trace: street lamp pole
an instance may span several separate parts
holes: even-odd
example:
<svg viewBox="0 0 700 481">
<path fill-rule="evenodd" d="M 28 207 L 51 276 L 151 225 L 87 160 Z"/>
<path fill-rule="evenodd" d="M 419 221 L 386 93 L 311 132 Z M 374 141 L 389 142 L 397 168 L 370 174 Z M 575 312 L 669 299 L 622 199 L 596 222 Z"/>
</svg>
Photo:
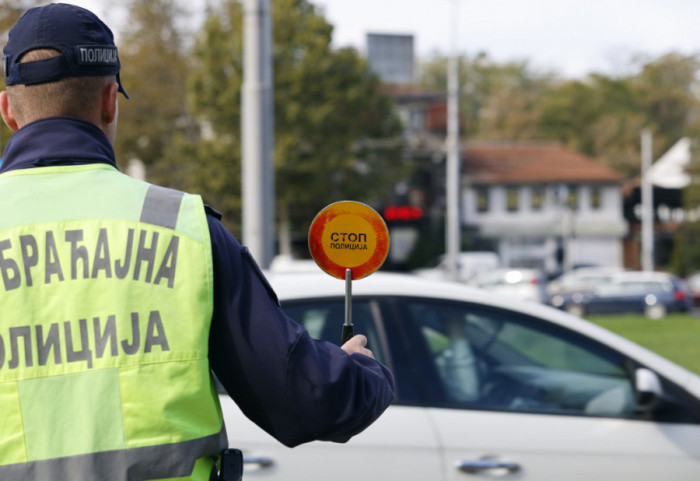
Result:
<svg viewBox="0 0 700 481">
<path fill-rule="evenodd" d="M 448 62 L 448 82 L 447 137 L 446 194 L 446 263 L 448 279 L 457 280 L 458 272 L 457 260 L 461 242 L 460 235 L 460 216 L 459 201 L 461 181 L 460 176 L 459 113 L 459 68 L 458 45 L 458 0 L 452 0 L 451 5 L 451 55 Z"/>
<path fill-rule="evenodd" d="M 643 271 L 654 271 L 654 212 L 653 189 L 649 173 L 652 163 L 652 135 L 650 131 L 645 129 L 642 133 L 641 140 L 642 166 L 641 197 L 642 208 L 641 229 L 641 266 Z"/>
<path fill-rule="evenodd" d="M 274 139 L 273 131 L 272 68 L 271 46 L 272 36 L 270 0 L 243 0 L 244 14 L 244 75 L 242 87 L 242 196 L 243 203 L 242 216 L 242 225 L 243 241 L 262 267 L 269 267 L 274 253 L 274 207 L 275 203 L 274 170 L 272 158 Z"/>
</svg>

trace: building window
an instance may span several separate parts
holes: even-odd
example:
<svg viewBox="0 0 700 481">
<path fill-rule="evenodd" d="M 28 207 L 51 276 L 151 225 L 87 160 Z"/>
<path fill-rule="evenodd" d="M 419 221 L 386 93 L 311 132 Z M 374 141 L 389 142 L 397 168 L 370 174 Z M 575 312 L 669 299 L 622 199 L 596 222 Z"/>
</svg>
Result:
<svg viewBox="0 0 700 481">
<path fill-rule="evenodd" d="M 544 200 L 544 187 L 533 187 L 531 197 L 531 206 L 532 210 L 538 211 L 542 209 Z"/>
<path fill-rule="evenodd" d="M 600 187 L 593 187 L 591 190 L 590 205 L 593 210 L 600 210 L 602 206 L 602 195 Z"/>
<path fill-rule="evenodd" d="M 488 212 L 489 210 L 489 199 L 488 194 L 489 192 L 487 188 L 484 187 L 476 189 L 477 205 L 477 211 L 481 213 Z"/>
<path fill-rule="evenodd" d="M 519 208 L 519 189 L 516 187 L 506 187 L 506 206 L 508 211 L 511 212 L 517 211 Z"/>
<path fill-rule="evenodd" d="M 577 186 L 570 185 L 568 189 L 567 206 L 572 210 L 577 210 L 579 203 L 579 195 Z"/>
</svg>

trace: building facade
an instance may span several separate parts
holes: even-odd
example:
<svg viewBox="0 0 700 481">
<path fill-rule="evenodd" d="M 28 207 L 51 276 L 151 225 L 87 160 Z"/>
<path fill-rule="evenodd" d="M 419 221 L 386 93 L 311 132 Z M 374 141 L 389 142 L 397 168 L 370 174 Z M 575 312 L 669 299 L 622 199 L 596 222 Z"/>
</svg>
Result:
<svg viewBox="0 0 700 481">
<path fill-rule="evenodd" d="M 472 250 L 490 250 L 498 253 L 504 266 L 539 268 L 551 273 L 586 264 L 613 266 L 623 266 L 623 241 L 628 231 L 628 224 L 623 215 L 622 179 L 617 173 L 589 158 L 555 143 L 507 142 L 469 142 L 462 145 L 460 218 L 462 227 L 462 244 Z M 445 216 L 446 156 L 445 145 L 447 110 L 445 93 L 427 90 L 413 84 L 413 36 L 368 34 L 368 55 L 369 65 L 382 78 L 387 93 L 395 100 L 397 112 L 403 123 L 407 158 L 414 166 L 414 175 L 388 197 L 387 202 L 419 208 L 425 215 L 421 222 L 389 222 L 392 239 L 398 241 L 390 251 L 390 261 L 398 267 L 406 262 L 415 250 L 425 251 L 425 242 L 419 247 L 419 239 L 429 237 L 432 249 L 440 242 L 438 232 Z"/>
<path fill-rule="evenodd" d="M 627 232 L 627 224 L 623 216 L 623 201 L 620 175 L 586 157 L 555 143 L 503 143 L 466 144 L 462 167 L 462 222 L 468 233 L 476 237 L 480 245 L 490 245 L 500 256 L 504 264 L 513 267 L 535 267 L 550 272 L 587 264 L 613 266 L 623 266 L 623 239 Z"/>
</svg>

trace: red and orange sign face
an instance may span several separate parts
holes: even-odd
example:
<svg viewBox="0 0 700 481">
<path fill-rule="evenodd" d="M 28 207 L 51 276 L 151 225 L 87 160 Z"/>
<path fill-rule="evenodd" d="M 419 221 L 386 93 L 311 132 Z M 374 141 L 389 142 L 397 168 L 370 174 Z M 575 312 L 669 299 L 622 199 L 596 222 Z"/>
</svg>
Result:
<svg viewBox="0 0 700 481">
<path fill-rule="evenodd" d="M 349 268 L 352 272 L 352 279 L 360 279 L 376 271 L 383 263 L 388 253 L 389 245 L 388 229 L 380 215 L 369 206 L 355 201 L 340 201 L 327 206 L 316 216 L 311 225 L 309 233 L 309 246 L 312 257 L 322 270 L 339 279 L 345 279 L 345 271 Z"/>
</svg>

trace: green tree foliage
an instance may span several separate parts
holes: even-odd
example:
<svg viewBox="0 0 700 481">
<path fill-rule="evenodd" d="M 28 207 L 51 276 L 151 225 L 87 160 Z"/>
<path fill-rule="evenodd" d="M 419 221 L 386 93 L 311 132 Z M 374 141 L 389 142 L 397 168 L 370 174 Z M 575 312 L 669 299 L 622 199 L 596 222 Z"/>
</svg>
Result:
<svg viewBox="0 0 700 481">
<path fill-rule="evenodd" d="M 691 182 L 683 191 L 683 205 L 685 210 L 689 215 L 687 220 L 680 225 L 674 236 L 674 248 L 671 261 L 670 269 L 680 275 L 685 276 L 700 270 L 700 232 L 700 138 L 695 137 L 691 149 L 691 160 L 686 170 L 691 177 Z"/>
<path fill-rule="evenodd" d="M 541 114 L 541 104 L 542 90 L 547 87 L 549 79 L 532 79 L 521 74 L 509 81 L 505 81 L 498 84 L 483 104 L 479 114 L 477 137 L 486 140 L 507 140 L 516 141 L 539 140 L 541 136 L 536 124 Z"/>
<path fill-rule="evenodd" d="M 188 54 L 186 50 L 181 29 L 178 23 L 185 13 L 175 0 L 128 0 L 125 5 L 129 13 L 128 22 L 119 37 L 120 60 L 122 64 L 121 80 L 131 99 L 119 98 L 120 111 L 119 130 L 115 147 L 119 163 L 123 166 L 132 159 L 137 158 L 149 167 L 149 180 L 173 184 L 174 180 L 165 153 L 178 133 L 186 132 L 192 128 L 193 121 L 188 115 L 186 96 L 186 81 L 188 70 Z"/>
<path fill-rule="evenodd" d="M 514 62 L 498 63 L 493 61 L 483 52 L 473 58 L 462 55 L 459 59 L 460 96 L 460 115 L 462 123 L 462 131 L 467 138 L 477 138 L 487 140 L 524 140 L 537 138 L 536 121 L 538 117 L 538 102 L 541 98 L 543 90 L 549 86 L 553 79 L 551 74 L 536 74 L 530 71 L 526 62 Z M 422 65 L 421 84 L 426 87 L 437 91 L 446 92 L 448 58 L 437 55 Z"/>
<path fill-rule="evenodd" d="M 551 74 L 539 74 L 529 69 L 526 63 L 493 63 L 483 53 L 472 59 L 462 57 L 460 74 L 462 117 L 466 125 L 464 132 L 467 139 L 490 140 L 539 140 L 556 141 L 602 162 L 629 178 L 639 175 L 641 130 L 647 128 L 653 132 L 655 157 L 661 155 L 681 137 L 700 133 L 700 107 L 698 100 L 700 57 L 670 53 L 655 59 L 633 58 L 634 74 L 616 77 L 595 73 L 581 79 L 562 80 Z M 445 90 L 446 58 L 437 56 L 424 67 L 423 82 L 427 87 Z"/>
<path fill-rule="evenodd" d="M 224 214 L 224 222 L 233 233 L 240 234 L 241 194 L 240 88 L 242 83 L 242 12 L 239 2 L 225 1 L 216 9 L 209 8 L 201 31 L 197 32 L 191 58 L 191 68 L 187 80 L 187 100 L 198 127 L 195 136 L 182 132 L 178 133 L 167 151 L 164 165 L 171 177 L 170 184 L 177 188 L 201 194 L 206 202 Z"/>
<path fill-rule="evenodd" d="M 293 231 L 305 233 L 315 214 L 327 204 L 346 197 L 372 203 L 382 198 L 395 180 L 401 166 L 400 125 L 394 116 L 391 101 L 381 93 L 380 82 L 354 49 L 331 49 L 332 27 L 307 0 L 274 0 L 272 4 L 275 135 L 275 160 L 278 209 L 282 218 L 291 221 Z M 241 216 L 237 208 L 240 199 L 240 94 L 242 83 L 242 6 L 230 0 L 210 12 L 195 49 L 199 64 L 191 81 L 192 106 L 195 113 L 211 133 L 195 149 L 198 155 L 192 162 L 199 166 L 206 163 L 220 177 L 207 191 L 216 207 L 223 210 L 229 226 L 235 229 Z"/>
<path fill-rule="evenodd" d="M 1 44 L 4 46 L 7 40 L 9 31 L 23 13 L 30 8 L 36 7 L 45 3 L 39 0 L 0 0 L 0 34 Z M 12 134 L 12 131 L 0 120 L 0 153 Z"/>
<path fill-rule="evenodd" d="M 567 81 L 553 87 L 543 96 L 541 114 L 538 125 L 541 135 L 545 138 L 559 141 L 614 168 L 624 175 L 631 176 L 639 172 L 639 140 L 640 132 L 647 122 L 640 112 L 639 99 L 635 96 L 630 81 L 626 79 L 615 79 L 601 75 L 591 75 L 583 80 Z"/>
<path fill-rule="evenodd" d="M 700 104 L 698 96 L 700 65 L 700 57 L 695 55 L 686 56 L 674 53 L 670 53 L 648 62 L 644 63 L 639 74 L 630 79 L 635 96 L 654 133 L 654 143 L 658 145 L 657 153 L 661 154 L 669 148 L 681 137 L 700 134 L 698 127 L 698 117 L 700 113 Z"/>
<path fill-rule="evenodd" d="M 556 86 L 542 98 L 543 104 L 539 127 L 544 137 L 557 140 L 610 166 L 629 178 L 639 175 L 640 155 L 640 131 L 646 127 L 653 132 L 655 158 L 670 148 L 680 137 L 698 134 L 697 120 L 700 107 L 696 93 L 699 86 L 696 78 L 700 65 L 697 57 L 668 54 L 651 61 L 640 62 L 637 74 L 616 78 L 600 75 L 591 75 L 583 80 L 568 81 Z"/>
<path fill-rule="evenodd" d="M 4 44 L 7 38 L 7 34 L 11 28 L 25 11 L 29 9 L 47 3 L 40 0 L 0 0 L 0 34 Z"/>
</svg>

